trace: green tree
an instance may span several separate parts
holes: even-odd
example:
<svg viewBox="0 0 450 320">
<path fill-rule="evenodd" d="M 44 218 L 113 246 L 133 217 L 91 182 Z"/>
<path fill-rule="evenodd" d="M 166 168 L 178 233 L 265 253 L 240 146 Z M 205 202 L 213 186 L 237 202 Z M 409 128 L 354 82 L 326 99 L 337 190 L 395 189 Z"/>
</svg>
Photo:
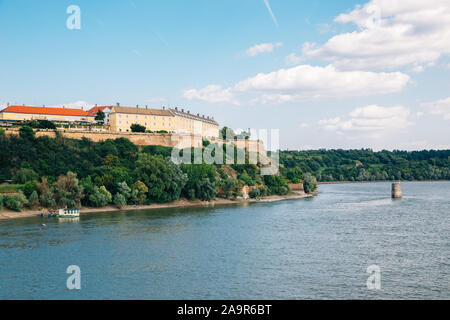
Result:
<svg viewBox="0 0 450 320">
<path fill-rule="evenodd" d="M 67 175 L 63 175 L 59 176 L 55 184 L 55 189 L 56 203 L 60 206 L 72 208 L 77 208 L 81 207 L 81 200 L 84 196 L 83 192 L 83 188 L 80 184 L 76 174 L 69 171 Z"/>
<path fill-rule="evenodd" d="M 93 192 L 90 194 L 89 199 L 90 203 L 95 207 L 103 207 L 107 205 L 112 202 L 112 196 L 110 192 L 103 186 L 99 187 L 95 186 Z"/>
<path fill-rule="evenodd" d="M 198 190 L 197 194 L 198 198 L 199 199 L 203 201 L 210 201 L 214 199 L 217 195 L 217 189 L 215 183 L 209 180 L 211 179 L 207 178 L 204 178 L 199 182 L 198 186 Z"/>
<path fill-rule="evenodd" d="M 133 184 L 132 189 L 132 201 L 137 204 L 141 204 L 144 203 L 147 198 L 148 188 L 142 181 L 137 181 Z"/>
<path fill-rule="evenodd" d="M 124 197 L 127 203 L 128 201 L 131 196 L 131 187 L 130 189 L 126 182 L 122 182 L 118 184 L 118 193 L 119 193 L 124 196 Z"/>
<path fill-rule="evenodd" d="M 303 184 L 304 190 L 306 193 L 310 193 L 314 192 L 317 188 L 317 181 L 315 177 L 314 177 L 309 173 L 305 173 L 304 176 Z"/>
<path fill-rule="evenodd" d="M 35 207 L 39 206 L 39 197 L 37 191 L 33 191 L 29 197 L 29 204 L 31 208 L 37 208 Z"/>
<path fill-rule="evenodd" d="M 124 195 L 119 193 L 117 193 L 114 198 L 114 203 L 117 207 L 121 208 L 127 205 L 127 201 Z"/>
<path fill-rule="evenodd" d="M 47 208 L 52 208 L 56 207 L 56 205 L 54 189 L 49 183 L 47 178 L 43 176 L 42 181 L 42 182 L 37 184 L 40 195 L 40 198 L 39 198 L 41 205 Z"/>
<path fill-rule="evenodd" d="M 182 190 L 186 183 L 187 179 L 186 175 L 180 170 L 179 166 L 175 165 L 169 158 L 164 159 L 162 156 L 155 156 L 147 154 L 140 154 L 136 163 L 135 177 L 144 183 L 148 188 L 148 195 L 149 199 L 158 202 L 168 202 L 178 200 Z"/>
<path fill-rule="evenodd" d="M 25 195 L 26 197 L 30 197 L 30 195 L 34 192 L 38 190 L 37 186 L 37 182 L 33 180 L 34 181 L 29 181 L 24 184 L 21 189 Z"/>
<path fill-rule="evenodd" d="M 18 184 L 24 184 L 30 181 L 33 181 L 38 180 L 39 176 L 38 175 L 34 170 L 27 168 L 20 168 L 14 173 L 12 177 L 13 183 Z"/>
<path fill-rule="evenodd" d="M 104 122 L 106 116 L 104 112 L 101 110 L 99 110 L 96 115 L 95 120 L 99 122 Z"/>
<path fill-rule="evenodd" d="M 20 128 L 19 133 L 20 137 L 25 140 L 32 140 L 35 138 L 35 134 L 34 130 L 30 127 L 25 125 Z"/>
<path fill-rule="evenodd" d="M 28 201 L 24 194 L 21 191 L 17 194 L 15 194 L 10 196 L 6 196 L 4 202 L 6 207 L 11 210 L 19 212 L 23 209 L 24 206 L 28 204 Z"/>
<path fill-rule="evenodd" d="M 143 133 L 145 133 L 146 129 L 147 128 L 143 126 L 136 123 L 134 124 L 132 124 L 131 127 L 130 126 L 132 132 Z"/>
</svg>

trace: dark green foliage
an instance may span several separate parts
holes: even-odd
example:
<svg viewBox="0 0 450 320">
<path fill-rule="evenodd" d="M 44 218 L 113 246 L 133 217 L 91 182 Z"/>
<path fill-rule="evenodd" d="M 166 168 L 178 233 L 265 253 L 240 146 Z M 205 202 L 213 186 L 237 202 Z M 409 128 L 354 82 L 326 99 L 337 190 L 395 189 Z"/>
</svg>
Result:
<svg viewBox="0 0 450 320">
<path fill-rule="evenodd" d="M 103 186 L 100 187 L 94 186 L 92 191 L 89 194 L 89 204 L 94 207 L 103 207 L 107 205 L 112 202 L 112 196 L 110 192 Z"/>
<path fill-rule="evenodd" d="M 25 140 L 32 140 L 35 138 L 35 134 L 34 130 L 30 127 L 25 125 L 20 128 L 19 133 L 20 137 Z"/>
<path fill-rule="evenodd" d="M 306 193 L 310 193 L 314 192 L 317 188 L 317 182 L 316 178 L 311 175 L 310 173 L 306 173 L 305 175 L 304 173 L 304 179 L 303 184 L 304 190 Z"/>
<path fill-rule="evenodd" d="M 132 124 L 131 127 L 130 126 L 132 132 L 141 133 L 145 133 L 146 131 L 146 130 L 145 126 L 140 125 L 136 123 L 134 124 Z"/>
<path fill-rule="evenodd" d="M 4 197 L 6 196 L 0 195 L 0 211 L 3 210 L 3 205 Z"/>
<path fill-rule="evenodd" d="M 243 185 L 243 183 L 231 177 L 225 179 L 221 181 L 220 185 L 224 193 L 225 197 L 226 198 L 235 198 L 238 196 L 242 189 Z"/>
<path fill-rule="evenodd" d="M 55 184 L 55 199 L 58 206 L 62 207 L 75 208 L 79 208 L 81 205 L 81 199 L 84 197 L 83 188 L 79 183 L 76 174 L 69 171 L 67 175 L 63 175 L 59 177 Z"/>
<path fill-rule="evenodd" d="M 37 129 L 48 129 L 55 130 L 56 128 L 55 124 L 51 121 L 47 120 L 43 119 L 45 120 L 35 120 L 27 122 L 26 125 L 32 128 Z"/>
<path fill-rule="evenodd" d="M 289 192 L 289 188 L 286 182 L 283 177 L 279 176 L 271 175 L 266 175 L 268 176 L 264 176 L 264 182 L 270 191 L 271 194 L 276 195 L 284 195 L 288 193 Z"/>
<path fill-rule="evenodd" d="M 105 114 L 102 110 L 99 110 L 96 115 L 95 120 L 99 122 L 103 122 L 105 118 L 106 115 Z"/>
<path fill-rule="evenodd" d="M 214 190 L 216 187 L 216 171 L 214 165 L 202 164 L 197 165 L 193 164 L 185 164 L 181 166 L 183 171 L 187 176 L 187 182 L 184 187 L 183 194 L 186 198 L 191 199 L 204 199 L 209 197 L 208 192 L 210 186 L 213 186 Z"/>
<path fill-rule="evenodd" d="M 148 153 L 154 155 L 160 155 L 164 157 L 164 158 L 169 157 L 171 156 L 172 152 L 172 148 L 161 146 L 143 146 L 142 148 L 142 152 L 144 153 Z"/>
<path fill-rule="evenodd" d="M 202 180 L 198 182 L 198 184 L 196 192 L 196 197 L 201 200 L 204 201 L 208 201 L 212 200 L 216 197 L 217 193 L 217 189 L 215 183 L 208 178 L 203 178 Z"/>
<path fill-rule="evenodd" d="M 38 206 L 39 204 L 39 197 L 37 191 L 33 191 L 31 195 L 30 195 L 28 200 L 29 202 L 29 206 L 32 208 L 34 208 Z"/>
<path fill-rule="evenodd" d="M 34 181 L 38 180 L 39 176 L 38 175 L 34 170 L 26 168 L 21 168 L 15 172 L 12 177 L 13 183 L 20 184 L 24 184 L 30 181 Z"/>
<path fill-rule="evenodd" d="M 19 194 L 4 196 L 3 200 L 5 207 L 11 210 L 19 212 L 23 209 L 24 206 L 28 204 L 28 200 L 22 192 L 17 193 Z"/>
<path fill-rule="evenodd" d="M 122 207 L 126 206 L 127 202 L 127 201 L 124 195 L 123 194 L 117 193 L 114 197 L 114 203 L 118 208 L 122 208 Z"/>
<path fill-rule="evenodd" d="M 257 188 L 252 189 L 249 193 L 249 197 L 253 199 L 258 198 L 261 196 L 261 193 L 259 189 Z"/>
<path fill-rule="evenodd" d="M 38 190 L 37 186 L 37 182 L 35 181 L 28 181 L 23 185 L 21 189 L 25 195 L 26 197 L 30 197 L 30 195 Z"/>
<path fill-rule="evenodd" d="M 149 154 L 144 153 L 139 155 L 136 165 L 136 169 L 134 175 L 148 187 L 148 198 L 153 201 L 160 202 L 169 202 L 179 199 L 182 190 L 186 183 L 187 179 L 186 175 L 180 170 L 179 166 L 175 165 L 169 158 L 164 158 L 158 155 L 154 156 Z"/>
<path fill-rule="evenodd" d="M 367 181 L 400 179 L 405 180 L 446 180 L 450 179 L 450 150 L 428 150 L 407 152 L 407 151 L 384 151 L 375 152 L 370 149 L 363 149 L 361 150 L 327 150 L 305 151 L 284 151 L 280 152 L 280 163 L 285 167 L 281 169 L 281 173 L 289 179 L 288 171 L 297 167 L 303 172 L 309 172 L 316 177 L 319 182 L 338 181 Z"/>
</svg>

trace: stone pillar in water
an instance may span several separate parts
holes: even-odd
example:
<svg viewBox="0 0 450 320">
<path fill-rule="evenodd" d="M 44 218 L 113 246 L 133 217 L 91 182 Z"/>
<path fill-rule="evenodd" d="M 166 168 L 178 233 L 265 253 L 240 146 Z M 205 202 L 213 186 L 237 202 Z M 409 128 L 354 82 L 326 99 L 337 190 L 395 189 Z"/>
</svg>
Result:
<svg viewBox="0 0 450 320">
<path fill-rule="evenodd" d="M 402 191 L 401 184 L 399 183 L 393 183 L 392 186 L 392 198 L 394 199 L 398 199 L 402 198 Z"/>
</svg>

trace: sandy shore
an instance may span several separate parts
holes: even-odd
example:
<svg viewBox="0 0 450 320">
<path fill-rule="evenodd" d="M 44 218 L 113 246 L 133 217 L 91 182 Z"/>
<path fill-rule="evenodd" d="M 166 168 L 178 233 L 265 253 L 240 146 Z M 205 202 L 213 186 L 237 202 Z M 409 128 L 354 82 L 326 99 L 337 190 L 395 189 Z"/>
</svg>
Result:
<svg viewBox="0 0 450 320">
<path fill-rule="evenodd" d="M 292 193 L 285 196 L 270 196 L 259 199 L 239 199 L 234 201 L 226 199 L 217 199 L 209 202 L 199 201 L 179 200 L 171 203 L 136 206 L 126 206 L 120 209 L 113 206 L 98 208 L 82 208 L 80 214 L 90 214 L 103 212 L 126 211 L 146 210 L 166 208 L 199 207 L 221 205 L 228 205 L 245 203 L 266 202 L 272 202 L 307 198 L 315 196 L 317 193 L 313 194 L 297 193 Z M 0 211 L 0 221 L 5 220 L 23 218 L 36 217 L 42 212 L 47 213 L 47 209 L 40 209 L 42 210 L 37 210 L 17 212 L 6 210 Z"/>
</svg>

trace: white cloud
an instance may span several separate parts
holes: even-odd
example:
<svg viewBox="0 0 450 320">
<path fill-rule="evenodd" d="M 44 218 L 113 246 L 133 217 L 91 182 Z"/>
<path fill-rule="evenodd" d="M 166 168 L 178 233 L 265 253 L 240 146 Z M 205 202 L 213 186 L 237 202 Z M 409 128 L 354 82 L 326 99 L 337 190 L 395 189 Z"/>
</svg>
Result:
<svg viewBox="0 0 450 320">
<path fill-rule="evenodd" d="M 359 5 L 349 13 L 339 15 L 334 21 L 341 23 L 354 23 L 359 29 L 355 31 L 340 34 L 331 38 L 322 46 L 308 43 L 304 46 L 303 55 L 308 58 L 320 58 L 330 62 L 342 69 L 364 70 L 371 69 L 391 69 L 411 65 L 418 69 L 421 64 L 435 63 L 442 55 L 450 53 L 450 0 L 430 0 L 426 1 L 420 0 L 372 0 L 364 5 Z"/>
<path fill-rule="evenodd" d="M 264 0 L 265 5 L 275 25 L 278 27 L 278 22 L 272 10 L 270 5 L 269 0 Z"/>
<path fill-rule="evenodd" d="M 285 61 L 287 65 L 291 66 L 299 64 L 303 59 L 302 58 L 293 53 L 292 53 L 286 57 Z"/>
<path fill-rule="evenodd" d="M 349 113 L 347 116 L 321 120 L 319 121 L 319 125 L 328 131 L 332 131 L 341 134 L 349 134 L 349 137 L 353 137 L 357 134 L 360 138 L 361 135 L 373 138 L 378 138 L 396 130 L 407 128 L 413 124 L 409 119 L 411 113 L 410 109 L 403 106 L 385 107 L 374 105 L 369 105 L 369 106 L 358 108 Z"/>
<path fill-rule="evenodd" d="M 199 90 L 193 89 L 187 89 L 183 91 L 182 95 L 185 99 L 190 100 L 196 100 L 203 101 L 211 103 L 222 103 L 227 102 L 237 104 L 234 100 L 234 96 L 230 88 L 226 89 L 219 85 L 209 85 Z"/>
<path fill-rule="evenodd" d="M 218 103 L 225 102 L 237 103 L 237 99 L 247 95 L 254 98 L 250 100 L 254 103 L 269 103 L 276 104 L 288 102 L 311 100 L 316 99 L 350 97 L 375 95 L 392 93 L 401 91 L 411 79 L 408 75 L 399 72 L 387 73 L 380 73 L 357 71 L 339 71 L 331 65 L 324 67 L 315 67 L 307 65 L 301 65 L 292 68 L 284 69 L 269 73 L 261 73 L 255 76 L 239 82 L 232 87 L 227 88 L 217 85 L 210 85 L 202 89 L 192 89 L 184 90 L 183 97 L 189 100 L 199 100 Z"/>
<path fill-rule="evenodd" d="M 426 109 L 428 113 L 434 115 L 443 116 L 444 121 L 445 120 L 450 120 L 450 97 L 448 98 L 439 100 L 434 102 L 424 103 L 421 106 Z"/>
<path fill-rule="evenodd" d="M 253 57 L 258 55 L 262 53 L 269 52 L 273 52 L 275 48 L 280 47 L 284 44 L 280 42 L 277 43 L 268 43 L 258 44 L 253 46 L 246 50 L 246 54 L 249 56 Z"/>
<path fill-rule="evenodd" d="M 88 110 L 95 106 L 95 104 L 92 104 L 85 101 L 74 101 L 76 102 L 65 103 L 67 104 L 62 104 L 54 106 L 46 106 L 49 107 L 57 107 L 59 108 L 63 106 L 67 108 L 79 109 Z"/>
</svg>

